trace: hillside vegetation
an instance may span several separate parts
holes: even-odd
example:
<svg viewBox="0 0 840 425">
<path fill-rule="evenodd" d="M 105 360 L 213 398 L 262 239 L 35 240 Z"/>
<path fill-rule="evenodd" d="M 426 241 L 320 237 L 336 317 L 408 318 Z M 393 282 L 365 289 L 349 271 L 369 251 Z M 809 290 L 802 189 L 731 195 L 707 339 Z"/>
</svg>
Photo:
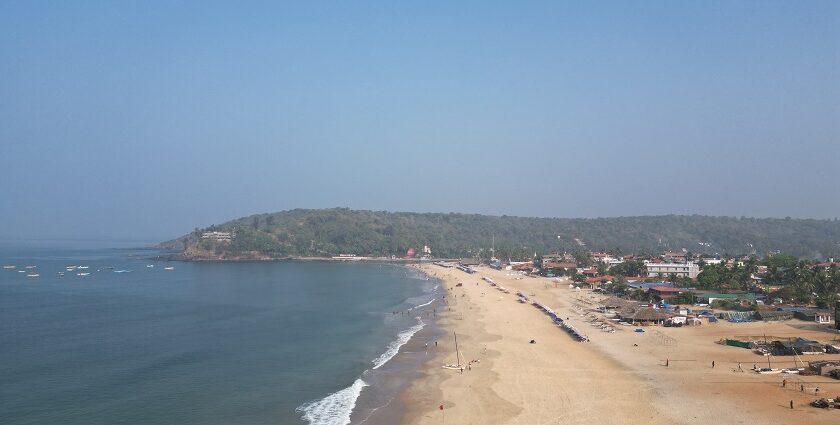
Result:
<svg viewBox="0 0 840 425">
<path fill-rule="evenodd" d="M 496 257 L 529 258 L 535 253 L 573 251 L 581 249 L 644 253 L 656 253 L 668 249 L 685 249 L 697 253 L 740 255 L 755 253 L 759 255 L 777 251 L 807 258 L 840 257 L 840 220 L 714 217 L 694 215 L 688 216 L 675 215 L 584 219 L 542 218 L 446 213 L 415 213 L 335 209 L 298 209 L 268 214 L 258 214 L 202 229 L 161 245 L 168 248 L 185 251 L 196 257 L 234 258 L 257 254 L 268 257 L 301 256 L 330 256 L 342 254 L 385 256 L 403 256 L 410 247 L 418 251 L 427 244 L 435 257 L 490 256 L 491 240 L 495 236 Z M 233 242 L 217 242 L 200 239 L 201 231 L 235 231 Z"/>
</svg>

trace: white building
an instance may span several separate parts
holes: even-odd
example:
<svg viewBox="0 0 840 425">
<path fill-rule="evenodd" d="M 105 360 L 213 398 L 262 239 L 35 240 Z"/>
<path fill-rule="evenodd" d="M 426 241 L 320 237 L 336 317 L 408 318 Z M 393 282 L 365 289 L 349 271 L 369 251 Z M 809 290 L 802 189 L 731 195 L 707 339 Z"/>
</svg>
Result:
<svg viewBox="0 0 840 425">
<path fill-rule="evenodd" d="M 682 277 L 696 278 L 700 272 L 700 268 L 697 264 L 689 263 L 647 263 L 648 277 L 656 277 L 661 274 L 662 276 L 666 277 L 672 274 Z"/>
<path fill-rule="evenodd" d="M 213 232 L 206 232 L 202 233 L 201 238 L 206 239 L 217 241 L 221 241 L 230 242 L 232 238 L 232 232 L 219 232 L 215 231 Z"/>
</svg>

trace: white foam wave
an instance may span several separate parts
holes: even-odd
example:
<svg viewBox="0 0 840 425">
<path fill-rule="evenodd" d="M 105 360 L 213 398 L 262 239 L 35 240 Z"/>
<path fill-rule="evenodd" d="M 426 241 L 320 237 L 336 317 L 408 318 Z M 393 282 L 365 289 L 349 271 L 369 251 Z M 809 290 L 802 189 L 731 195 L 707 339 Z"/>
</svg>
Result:
<svg viewBox="0 0 840 425">
<path fill-rule="evenodd" d="M 419 317 L 417 318 L 418 324 L 413 326 L 412 327 L 401 332 L 397 335 L 396 339 L 389 344 L 385 352 L 373 361 L 374 365 L 371 369 L 377 369 L 385 364 L 396 355 L 401 347 L 410 340 L 413 335 L 424 327 L 425 324 Z"/>
<path fill-rule="evenodd" d="M 297 408 L 296 411 L 302 413 L 302 419 L 307 421 L 310 425 L 346 425 L 350 424 L 350 417 L 359 396 L 363 388 L 369 386 L 361 379 L 357 379 L 351 386 L 331 394 L 317 401 L 305 404 Z"/>
<path fill-rule="evenodd" d="M 419 308 L 429 305 L 435 301 L 435 298 L 434 298 L 429 301 L 423 304 L 422 304 L 409 308 L 408 311 Z"/>
</svg>

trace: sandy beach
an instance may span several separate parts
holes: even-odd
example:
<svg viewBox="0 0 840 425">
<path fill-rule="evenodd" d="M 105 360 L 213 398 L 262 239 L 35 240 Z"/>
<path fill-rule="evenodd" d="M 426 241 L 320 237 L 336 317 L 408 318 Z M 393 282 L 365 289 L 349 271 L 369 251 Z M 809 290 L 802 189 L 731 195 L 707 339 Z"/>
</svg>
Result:
<svg viewBox="0 0 840 425">
<path fill-rule="evenodd" d="M 720 338 L 768 334 L 778 338 L 800 336 L 825 342 L 838 337 L 813 324 L 802 321 L 706 324 L 684 328 L 646 327 L 644 333 L 633 332 L 634 327 L 618 326 L 616 333 L 606 333 L 590 325 L 582 315 L 594 296 L 589 290 L 571 291 L 567 281 L 525 277 L 485 267 L 471 275 L 456 269 L 424 264 L 418 268 L 441 281 L 445 289 L 447 304 L 439 310 L 439 323 L 448 334 L 437 342 L 432 359 L 423 367 L 422 376 L 400 395 L 407 409 L 403 424 L 664 424 L 753 423 L 782 424 L 840 424 L 840 411 L 818 409 L 808 406 L 819 387 L 821 397 L 840 395 L 840 381 L 818 376 L 762 375 L 747 371 L 755 364 L 767 366 L 767 358 L 745 349 L 716 344 Z M 516 291 L 521 291 L 549 307 L 590 337 L 591 342 L 579 342 L 553 324 L 549 317 L 531 305 L 517 302 Z M 456 361 L 453 332 L 457 334 L 459 348 L 466 361 L 479 360 L 462 372 L 440 367 Z M 793 367 L 793 357 L 773 357 L 773 367 Z M 512 292 L 503 293 L 480 279 L 486 275 Z M 803 361 L 837 359 L 838 355 L 803 357 Z"/>
</svg>

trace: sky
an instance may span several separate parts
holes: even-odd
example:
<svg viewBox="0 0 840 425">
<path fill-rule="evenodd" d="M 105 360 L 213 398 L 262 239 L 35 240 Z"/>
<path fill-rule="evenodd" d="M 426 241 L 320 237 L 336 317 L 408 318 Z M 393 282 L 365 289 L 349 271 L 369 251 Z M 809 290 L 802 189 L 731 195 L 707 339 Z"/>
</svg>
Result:
<svg viewBox="0 0 840 425">
<path fill-rule="evenodd" d="M 0 239 L 114 239 L 161 240 L 242 216 L 298 208 L 347 207 L 357 209 L 558 217 L 598 217 L 673 214 L 819 218 L 840 217 L 840 1 L 573 2 L 413 1 L 402 2 L 22 1 L 0 1 Z"/>
</svg>

